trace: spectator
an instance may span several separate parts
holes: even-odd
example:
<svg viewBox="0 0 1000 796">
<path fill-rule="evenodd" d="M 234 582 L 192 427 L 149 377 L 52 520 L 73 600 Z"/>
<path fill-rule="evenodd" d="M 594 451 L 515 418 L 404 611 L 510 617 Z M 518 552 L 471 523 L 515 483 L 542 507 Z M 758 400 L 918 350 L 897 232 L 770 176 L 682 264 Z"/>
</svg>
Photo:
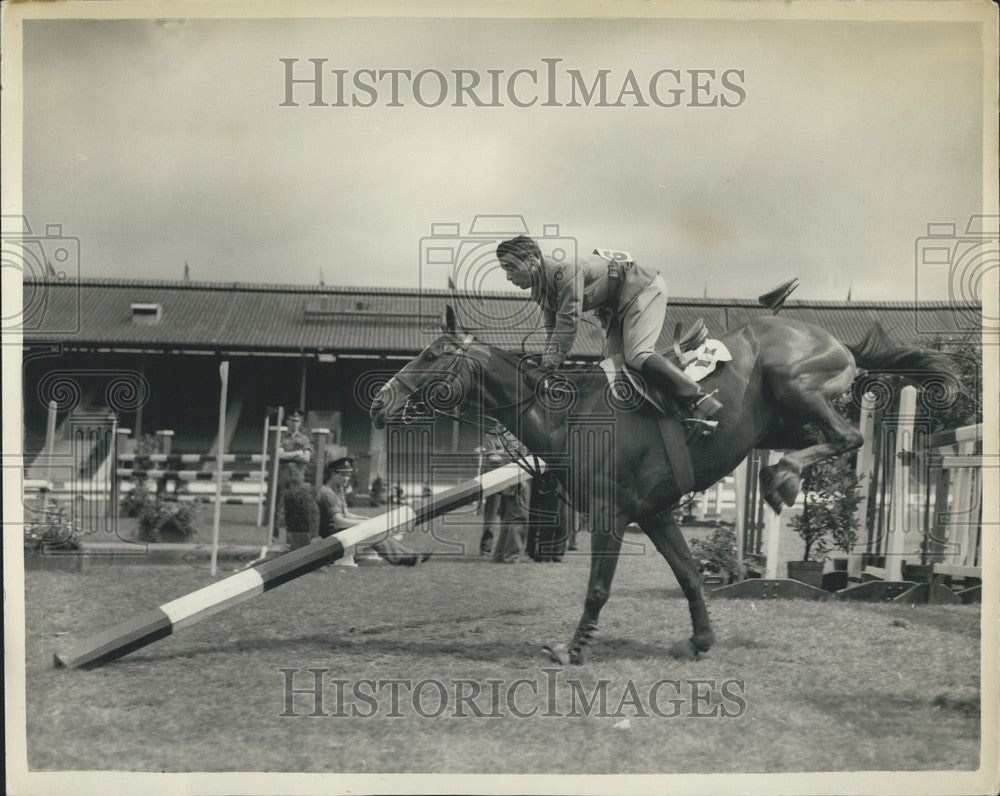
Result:
<svg viewBox="0 0 1000 796">
<path fill-rule="evenodd" d="M 373 507 L 378 507 L 385 504 L 384 483 L 381 476 L 377 476 L 372 482 L 370 488 L 370 505 Z"/>
<path fill-rule="evenodd" d="M 493 494 L 484 499 L 482 505 L 483 520 L 481 537 L 479 544 L 479 552 L 482 557 L 488 556 L 492 553 L 494 536 L 493 528 L 499 519 L 500 494 Z"/>
<path fill-rule="evenodd" d="M 320 514 L 319 534 L 324 538 L 354 526 L 369 518 L 351 513 L 346 505 L 345 487 L 354 470 L 352 458 L 342 457 L 327 464 L 324 470 L 324 484 L 320 489 L 317 496 Z M 388 564 L 414 566 L 430 558 L 430 553 L 418 554 L 410 550 L 391 535 L 370 545 Z M 334 563 L 346 562 L 341 566 L 357 566 L 353 554 Z"/>
<path fill-rule="evenodd" d="M 287 415 L 287 429 L 281 433 L 278 448 L 279 467 L 275 503 L 274 524 L 272 528 L 272 536 L 276 541 L 279 536 L 279 525 L 284 519 L 284 500 L 286 491 L 291 484 L 301 484 L 305 482 L 305 474 L 312 457 L 312 446 L 307 432 L 302 428 L 303 412 L 295 408 Z"/>
<path fill-rule="evenodd" d="M 556 491 L 543 491 L 539 482 L 545 478 L 534 478 L 531 485 L 530 508 L 526 552 L 531 559 L 538 562 L 560 562 L 565 551 L 568 537 L 567 527 L 567 512 L 561 511 L 561 501 Z"/>
<path fill-rule="evenodd" d="M 483 520 L 479 549 L 480 556 L 489 556 L 493 550 L 494 526 L 499 520 L 500 494 L 493 494 L 483 499 L 479 507 Z M 486 461 L 486 469 L 493 469 L 510 460 L 504 457 L 502 447 L 494 437 L 489 448 L 481 446 L 476 448 L 476 453 L 480 455 L 487 454 Z M 482 474 L 482 460 L 480 459 L 480 474 Z"/>
<path fill-rule="evenodd" d="M 525 486 L 520 482 L 504 490 L 498 495 L 499 501 L 497 511 L 500 523 L 500 529 L 492 557 L 493 563 L 517 563 L 525 551 L 527 516 L 526 507 L 527 503 Z"/>
</svg>

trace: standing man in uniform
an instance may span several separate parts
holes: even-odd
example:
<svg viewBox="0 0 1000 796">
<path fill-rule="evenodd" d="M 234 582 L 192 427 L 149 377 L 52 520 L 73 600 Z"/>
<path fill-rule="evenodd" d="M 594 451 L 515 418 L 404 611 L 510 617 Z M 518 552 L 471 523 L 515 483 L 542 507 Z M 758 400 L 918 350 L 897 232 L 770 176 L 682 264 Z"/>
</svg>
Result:
<svg viewBox="0 0 1000 796">
<path fill-rule="evenodd" d="M 305 474 L 313 453 L 312 446 L 307 432 L 302 428 L 303 412 L 295 408 L 286 417 L 287 427 L 281 434 L 278 449 L 279 468 L 277 485 L 274 527 L 272 529 L 272 537 L 277 541 L 279 534 L 279 525 L 283 519 L 285 491 L 292 484 L 301 484 L 305 482 Z"/>
<path fill-rule="evenodd" d="M 540 305 L 547 334 L 546 348 L 541 362 L 543 370 L 551 372 L 560 367 L 573 346 L 582 311 L 596 310 L 606 328 L 609 354 L 621 354 L 625 363 L 678 403 L 687 414 L 686 422 L 695 426 L 704 434 L 713 432 L 719 422 L 711 418 L 723 407 L 712 394 L 708 394 L 676 365 L 654 350 L 663 326 L 667 304 L 666 284 L 658 272 L 635 263 L 623 253 L 595 250 L 594 255 L 581 255 L 576 262 L 559 262 L 543 257 L 536 241 L 525 235 L 498 244 L 496 254 L 508 281 L 520 288 L 531 291 L 531 298 Z"/>
</svg>

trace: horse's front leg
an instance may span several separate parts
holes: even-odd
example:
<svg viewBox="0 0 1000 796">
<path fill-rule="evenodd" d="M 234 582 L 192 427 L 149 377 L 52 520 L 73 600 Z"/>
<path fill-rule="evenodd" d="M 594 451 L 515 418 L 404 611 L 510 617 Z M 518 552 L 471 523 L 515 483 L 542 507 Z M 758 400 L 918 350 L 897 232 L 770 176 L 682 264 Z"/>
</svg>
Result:
<svg viewBox="0 0 1000 796">
<path fill-rule="evenodd" d="M 708 650 L 714 642 L 714 634 L 710 622 L 698 568 L 685 539 L 670 511 L 662 514 L 644 518 L 641 527 L 670 566 L 689 604 L 693 630 L 692 638 L 677 642 L 671 646 L 671 653 L 677 658 L 690 658 Z"/>
<path fill-rule="evenodd" d="M 622 518 L 615 512 L 592 511 L 591 556 L 591 569 L 583 614 L 570 643 L 559 643 L 544 647 L 554 661 L 564 664 L 583 664 L 586 653 L 585 649 L 596 631 L 600 612 L 608 599 L 620 552 L 624 525 Z M 606 515 L 603 520 L 598 519 L 602 513 Z"/>
</svg>

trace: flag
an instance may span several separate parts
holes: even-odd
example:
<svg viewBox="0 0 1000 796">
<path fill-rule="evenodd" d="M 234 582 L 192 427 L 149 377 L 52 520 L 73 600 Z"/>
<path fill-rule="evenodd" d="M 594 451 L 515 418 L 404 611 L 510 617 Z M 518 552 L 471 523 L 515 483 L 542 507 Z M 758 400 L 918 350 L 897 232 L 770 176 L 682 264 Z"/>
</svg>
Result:
<svg viewBox="0 0 1000 796">
<path fill-rule="evenodd" d="M 706 280 L 704 284 L 703 293 L 703 298 L 707 298 L 708 292 L 708 281 Z"/>
<path fill-rule="evenodd" d="M 457 288 L 451 274 L 449 274 L 447 280 L 449 290 L 455 292 Z"/>
<path fill-rule="evenodd" d="M 189 265 L 187 261 L 185 261 L 184 266 L 183 280 L 186 282 L 190 280 L 190 274 Z"/>
<path fill-rule="evenodd" d="M 57 274 L 50 261 L 46 260 L 47 278 L 57 279 Z"/>
<path fill-rule="evenodd" d="M 852 299 L 852 293 L 853 283 L 850 283 L 848 293 L 845 301 L 850 302 Z"/>
</svg>

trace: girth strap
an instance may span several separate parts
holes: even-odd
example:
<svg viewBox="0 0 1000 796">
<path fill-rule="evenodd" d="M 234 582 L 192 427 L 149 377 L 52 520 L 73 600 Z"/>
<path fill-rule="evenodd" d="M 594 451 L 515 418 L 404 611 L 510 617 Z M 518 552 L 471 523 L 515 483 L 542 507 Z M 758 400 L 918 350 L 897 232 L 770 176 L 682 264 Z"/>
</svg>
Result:
<svg viewBox="0 0 1000 796">
<path fill-rule="evenodd" d="M 686 433 L 681 422 L 671 412 L 658 416 L 658 425 L 667 457 L 682 496 L 695 490 L 695 475 L 689 450 L 687 446 Z"/>
</svg>

